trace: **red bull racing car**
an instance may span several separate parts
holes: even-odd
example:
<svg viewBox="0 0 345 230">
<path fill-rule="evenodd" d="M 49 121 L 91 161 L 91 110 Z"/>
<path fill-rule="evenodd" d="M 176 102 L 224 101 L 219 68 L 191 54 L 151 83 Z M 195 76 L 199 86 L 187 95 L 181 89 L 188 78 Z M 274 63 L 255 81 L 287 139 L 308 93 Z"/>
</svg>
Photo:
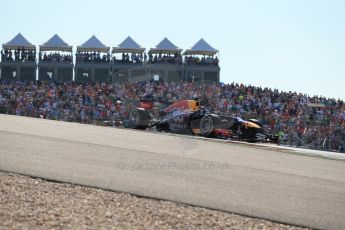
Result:
<svg viewBox="0 0 345 230">
<path fill-rule="evenodd" d="M 199 101 L 196 99 L 194 100 L 185 100 L 177 101 L 159 110 L 155 109 L 156 105 L 160 105 L 164 102 L 159 102 L 151 100 L 141 100 L 139 107 L 131 111 L 129 115 L 129 123 L 131 128 L 138 129 L 156 128 L 159 131 L 167 131 L 172 133 L 198 135 L 208 137 L 213 137 L 227 139 L 237 139 L 251 142 L 268 141 L 273 138 L 266 135 L 262 125 L 259 121 L 254 119 L 248 120 L 244 120 L 238 117 L 224 116 L 211 113 L 205 108 L 201 106 Z"/>
</svg>

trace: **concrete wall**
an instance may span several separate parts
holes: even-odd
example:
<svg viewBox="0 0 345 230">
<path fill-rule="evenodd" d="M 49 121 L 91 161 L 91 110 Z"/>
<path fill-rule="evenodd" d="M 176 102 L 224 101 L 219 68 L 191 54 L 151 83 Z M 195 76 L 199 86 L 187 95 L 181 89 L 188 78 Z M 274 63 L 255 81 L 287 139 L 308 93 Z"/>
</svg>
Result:
<svg viewBox="0 0 345 230">
<path fill-rule="evenodd" d="M 106 82 L 137 82 L 154 80 L 154 76 L 158 76 L 160 81 L 206 81 L 219 82 L 220 78 L 220 68 L 217 66 L 181 65 L 159 64 L 147 65 L 116 63 L 77 63 L 73 69 L 73 64 L 63 63 L 39 63 L 38 68 L 38 80 L 54 80 L 58 82 L 69 81 L 73 80 L 73 70 L 74 72 L 74 81 L 79 82 L 87 82 L 91 81 Z M 2 79 L 7 80 L 36 80 L 36 75 L 37 67 L 35 62 L 22 63 L 20 62 L 6 62 L 1 64 L 2 72 L 1 70 Z M 16 76 L 13 78 L 13 72 L 16 72 Z"/>
</svg>

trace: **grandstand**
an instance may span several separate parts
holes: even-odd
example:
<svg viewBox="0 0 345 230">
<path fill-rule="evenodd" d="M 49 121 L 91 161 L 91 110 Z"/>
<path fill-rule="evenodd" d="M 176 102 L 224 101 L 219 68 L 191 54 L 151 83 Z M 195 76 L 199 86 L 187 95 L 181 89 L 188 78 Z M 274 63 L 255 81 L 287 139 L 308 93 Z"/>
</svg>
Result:
<svg viewBox="0 0 345 230">
<path fill-rule="evenodd" d="M 306 148 L 341 152 L 345 152 L 345 102 L 338 100 L 289 92 L 282 92 L 265 88 L 235 84 L 224 84 L 204 82 L 187 83 L 182 81 L 176 82 L 160 82 L 122 83 L 98 83 L 76 84 L 72 82 L 57 83 L 52 81 L 36 81 L 32 82 L 10 81 L 0 81 L 0 113 L 49 119 L 100 125 L 118 126 L 119 121 L 123 121 L 124 127 L 128 126 L 128 113 L 140 103 L 140 98 L 149 98 L 153 100 L 165 102 L 188 99 L 197 95 L 204 105 L 214 113 L 228 116 L 241 117 L 247 119 L 254 118 L 260 120 L 269 134 L 279 135 L 279 144 Z"/>
<path fill-rule="evenodd" d="M 73 55 L 73 47 L 68 44 L 56 34 L 38 48 L 27 40 L 24 36 L 19 33 L 10 41 L 2 45 L 0 70 L 1 68 L 1 79 L 9 81 L 14 80 L 26 81 L 33 80 L 49 80 L 57 82 L 75 81 L 80 83 L 91 82 L 120 82 L 163 81 L 167 82 L 178 81 L 196 82 L 201 81 L 219 82 L 220 68 L 218 64 L 219 61 L 217 56 L 219 51 L 210 46 L 205 40 L 201 39 L 193 46 L 185 51 L 174 44 L 166 37 L 154 47 L 145 52 L 145 48 L 140 46 L 136 41 L 129 37 L 117 46 L 111 48 L 103 43 L 94 35 L 84 43 L 76 48 L 75 55 Z"/>
</svg>

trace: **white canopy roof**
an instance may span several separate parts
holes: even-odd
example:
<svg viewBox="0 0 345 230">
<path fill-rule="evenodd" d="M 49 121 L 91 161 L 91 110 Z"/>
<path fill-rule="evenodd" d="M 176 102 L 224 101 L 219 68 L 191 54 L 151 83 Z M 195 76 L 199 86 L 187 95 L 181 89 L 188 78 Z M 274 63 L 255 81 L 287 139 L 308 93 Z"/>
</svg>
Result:
<svg viewBox="0 0 345 230">
<path fill-rule="evenodd" d="M 19 47 L 24 47 L 26 49 L 35 50 L 36 48 L 37 47 L 33 45 L 20 33 L 13 38 L 13 39 L 8 42 L 4 44 L 3 43 L 3 48 L 6 49 L 17 49 Z"/>
<path fill-rule="evenodd" d="M 40 45 L 40 50 L 43 51 L 63 51 L 72 52 L 72 46 L 70 46 L 65 42 L 56 34 L 51 38 L 48 41 L 42 45 Z"/>
<path fill-rule="evenodd" d="M 168 39 L 165 37 L 155 48 L 151 48 L 149 52 L 154 53 L 176 53 L 176 52 L 180 53 L 182 50 L 175 45 Z"/>
<path fill-rule="evenodd" d="M 101 43 L 95 35 L 92 36 L 92 37 L 80 46 L 77 47 L 77 51 L 92 51 L 105 52 L 109 52 L 110 48 L 110 47 L 105 46 L 102 42 Z"/>
<path fill-rule="evenodd" d="M 186 55 L 190 54 L 203 55 L 213 55 L 217 53 L 218 51 L 208 44 L 205 40 L 201 38 L 191 49 L 187 49 L 185 52 Z"/>
<path fill-rule="evenodd" d="M 137 43 L 129 36 L 122 42 L 122 43 L 117 46 L 119 47 L 113 47 L 113 48 L 112 52 L 115 53 L 129 52 L 138 53 L 142 53 L 146 50 Z"/>
</svg>

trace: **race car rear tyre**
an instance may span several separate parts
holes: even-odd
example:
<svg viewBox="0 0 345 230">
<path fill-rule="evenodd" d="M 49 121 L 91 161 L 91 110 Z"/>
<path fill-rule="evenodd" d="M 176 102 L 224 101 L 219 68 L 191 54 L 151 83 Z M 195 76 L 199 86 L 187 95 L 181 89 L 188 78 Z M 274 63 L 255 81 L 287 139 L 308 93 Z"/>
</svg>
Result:
<svg viewBox="0 0 345 230">
<path fill-rule="evenodd" d="M 212 116 L 206 115 L 208 116 L 205 116 L 201 119 L 200 124 L 200 134 L 204 136 L 207 136 L 211 134 L 213 130 L 214 124 L 214 120 L 213 122 Z"/>
<path fill-rule="evenodd" d="M 134 109 L 136 110 L 132 110 L 129 115 L 129 119 L 130 127 L 134 129 L 141 129 L 143 130 L 147 128 L 149 124 L 150 120 L 150 117 L 148 112 L 143 109 Z"/>
</svg>

